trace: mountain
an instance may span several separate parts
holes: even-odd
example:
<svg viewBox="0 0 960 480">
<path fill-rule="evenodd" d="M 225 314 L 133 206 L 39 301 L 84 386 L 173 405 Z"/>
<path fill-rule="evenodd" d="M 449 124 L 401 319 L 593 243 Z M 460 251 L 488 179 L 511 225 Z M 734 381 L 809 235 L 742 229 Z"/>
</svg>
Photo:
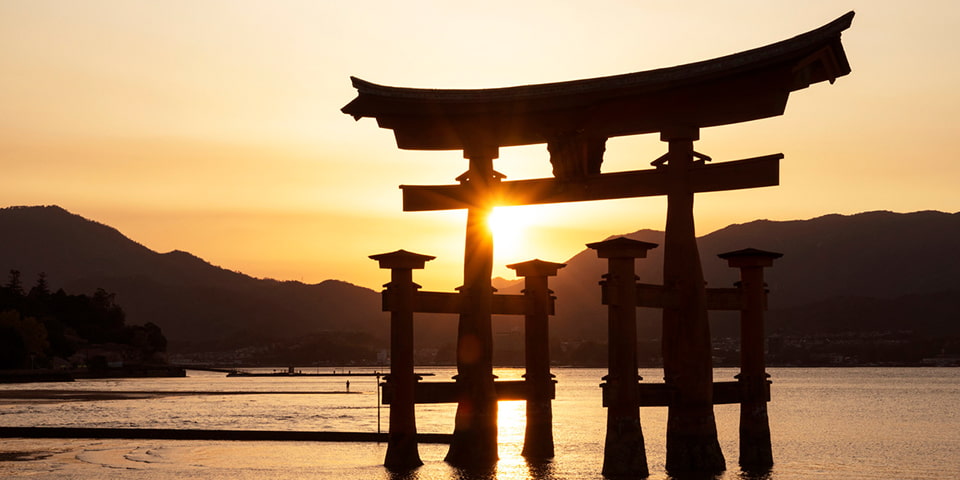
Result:
<svg viewBox="0 0 960 480">
<path fill-rule="evenodd" d="M 386 346 L 388 315 L 380 311 L 379 292 L 332 279 L 315 285 L 255 278 L 215 266 L 185 252 L 157 253 L 129 239 L 111 227 L 74 215 L 56 206 L 0 208 L 0 271 L 19 270 L 26 289 L 41 271 L 52 289 L 63 288 L 71 293 L 89 293 L 100 287 L 115 294 L 131 325 L 152 322 L 162 327 L 173 351 L 231 349 L 294 338 L 303 339 L 325 332 L 359 332 L 370 336 L 382 349 Z M 960 213 L 924 212 L 909 213 L 871 212 L 852 215 L 828 215 L 808 220 L 786 221 L 761 220 L 729 226 L 699 238 L 698 243 L 708 287 L 730 287 L 739 275 L 716 254 L 751 247 L 785 254 L 764 272 L 769 289 L 768 333 L 809 338 L 830 335 L 960 338 L 960 257 L 954 249 L 960 244 Z M 567 266 L 549 281 L 556 296 L 556 316 L 550 320 L 552 343 L 606 342 L 606 310 L 600 303 L 599 281 L 607 266 L 587 248 L 565 262 Z M 440 350 L 445 361 L 451 361 L 457 323 L 445 315 L 420 315 L 415 325 L 418 348 Z M 642 283 L 662 283 L 663 232 L 641 229 L 626 236 L 660 245 L 637 263 L 637 275 Z M 655 342 L 660 332 L 660 312 L 652 309 L 638 309 L 638 332 L 642 341 Z M 522 317 L 494 318 L 498 345 L 517 344 L 515 336 L 522 331 Z M 736 313 L 711 313 L 714 337 L 736 337 L 739 329 Z M 498 280 L 499 293 L 519 293 L 523 283 Z"/>
<path fill-rule="evenodd" d="M 154 323 L 161 326 L 170 343 L 171 350 L 229 348 L 278 340 L 323 331 L 359 331 L 379 335 L 388 318 L 380 311 L 379 293 L 340 281 L 330 280 L 314 285 L 255 278 L 212 265 L 186 252 L 157 253 L 127 238 L 115 229 L 70 213 L 59 206 L 15 207 L 0 209 L 0 268 L 4 272 L 14 269 L 20 270 L 25 289 L 43 271 L 51 289 L 62 288 L 71 293 L 88 293 L 100 288 L 113 292 L 131 324 Z"/>
<path fill-rule="evenodd" d="M 699 238 L 698 243 L 705 279 L 710 287 L 731 287 L 738 278 L 738 271 L 729 267 L 717 254 L 751 247 L 785 254 L 764 272 L 769 291 L 768 330 L 773 333 L 800 334 L 846 331 L 918 331 L 960 335 L 960 255 L 956 255 L 956 245 L 960 245 L 960 214 L 925 211 L 906 214 L 878 211 L 851 215 L 828 215 L 808 220 L 788 221 L 760 220 L 748 223 L 732 225 Z M 606 262 L 598 259 L 594 251 L 586 249 L 567 261 L 567 266 L 549 282 L 557 297 L 556 316 L 551 322 L 551 332 L 560 337 L 605 341 L 605 310 L 599 303 L 600 291 L 597 283 L 606 269 Z M 641 230 L 624 236 L 661 245 L 648 253 L 648 258 L 637 260 L 637 274 L 640 282 L 662 284 L 663 231 Z M 659 312 L 641 308 L 638 314 L 640 335 L 652 338 L 660 335 Z M 737 335 L 736 315 L 715 313 L 711 316 L 717 336 Z M 515 285 L 500 289 L 504 293 L 517 293 L 523 286 Z"/>
</svg>

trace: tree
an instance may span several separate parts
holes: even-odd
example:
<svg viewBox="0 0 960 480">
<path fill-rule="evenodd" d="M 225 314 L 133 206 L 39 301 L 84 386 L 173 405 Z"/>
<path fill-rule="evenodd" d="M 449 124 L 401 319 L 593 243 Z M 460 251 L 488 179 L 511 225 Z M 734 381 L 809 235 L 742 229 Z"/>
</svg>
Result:
<svg viewBox="0 0 960 480">
<path fill-rule="evenodd" d="M 154 355 L 166 351 L 166 339 L 157 325 L 150 323 L 143 326 L 130 326 L 125 324 L 125 314 L 116 301 L 116 295 L 99 288 L 93 295 L 70 295 L 60 289 L 55 293 L 50 293 L 45 274 L 41 273 L 36 284 L 30 291 L 29 295 L 24 296 L 19 271 L 12 270 L 7 284 L 0 288 L 0 368 L 23 368 L 37 363 L 44 364 L 54 357 L 68 358 L 85 345 L 108 344 L 123 344 L 128 346 L 124 351 L 137 351 L 136 355 L 128 360 L 156 361 L 160 356 Z"/>
<path fill-rule="evenodd" d="M 8 282 L 6 288 L 13 294 L 19 296 L 23 296 L 23 292 L 22 285 L 20 277 L 21 273 L 19 270 L 13 269 L 9 273 Z"/>
<path fill-rule="evenodd" d="M 27 296 L 33 299 L 44 298 L 50 295 L 49 287 L 46 280 L 46 276 L 45 272 L 41 272 L 38 276 L 37 282 L 34 287 L 33 286 Z"/>
<path fill-rule="evenodd" d="M 49 344 L 47 336 L 47 331 L 44 325 L 32 317 L 22 317 L 18 311 L 8 310 L 0 313 L 0 336 L 4 337 L 2 342 L 4 353 L 2 358 L 3 368 L 21 368 L 31 366 L 29 359 L 34 358 L 43 358 L 49 348 Z"/>
</svg>

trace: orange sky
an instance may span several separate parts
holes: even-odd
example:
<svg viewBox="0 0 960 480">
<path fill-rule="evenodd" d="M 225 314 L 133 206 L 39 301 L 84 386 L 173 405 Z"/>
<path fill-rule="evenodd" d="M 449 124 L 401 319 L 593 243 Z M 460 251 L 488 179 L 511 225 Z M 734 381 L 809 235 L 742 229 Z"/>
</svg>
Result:
<svg viewBox="0 0 960 480">
<path fill-rule="evenodd" d="M 54 204 L 111 226 L 156 251 L 187 250 L 219 266 L 261 277 L 317 282 L 333 277 L 377 289 L 389 276 L 366 256 L 402 248 L 439 257 L 414 279 L 428 289 L 449 290 L 460 284 L 465 213 L 401 212 L 399 184 L 448 184 L 468 167 L 460 152 L 398 151 L 391 133 L 369 119 L 358 122 L 338 110 L 355 96 L 349 75 L 388 85 L 445 88 L 481 88 L 568 80 L 632 72 L 703 60 L 775 42 L 815 28 L 853 9 L 858 14 L 842 38 L 854 73 L 792 94 L 784 117 L 704 130 L 695 148 L 719 161 L 783 152 L 780 187 L 698 195 L 696 211 L 699 234 L 759 218 L 783 220 L 871 210 L 960 210 L 960 120 L 960 28 L 960 5 L 953 1 L 697 1 L 693 2 L 613 1 L 494 1 L 475 4 L 441 1 L 363 2 L 261 1 L 3 0 L 0 9 L 0 206 Z M 501 265 L 535 258 L 561 262 L 583 249 L 585 243 L 644 228 L 663 229 L 665 201 L 647 198 L 510 209 L 525 228 L 518 235 L 497 242 L 497 275 L 508 275 Z M 603 171 L 642 169 L 666 150 L 654 135 L 610 140 Z M 503 149 L 494 167 L 512 179 L 541 177 L 551 174 L 545 145 Z"/>
</svg>

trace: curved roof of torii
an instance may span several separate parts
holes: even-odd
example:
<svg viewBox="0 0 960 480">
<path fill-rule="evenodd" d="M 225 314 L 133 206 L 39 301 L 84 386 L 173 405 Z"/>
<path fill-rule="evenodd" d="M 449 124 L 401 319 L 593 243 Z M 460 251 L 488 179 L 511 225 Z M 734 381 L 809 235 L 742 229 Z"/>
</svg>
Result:
<svg viewBox="0 0 960 480">
<path fill-rule="evenodd" d="M 350 77 L 359 95 L 341 110 L 357 118 L 374 117 L 382 128 L 393 129 L 399 148 L 418 150 L 453 150 L 544 143 L 555 137 L 578 134 L 601 138 L 657 132 L 676 127 L 709 127 L 782 115 L 790 92 L 823 81 L 833 81 L 851 71 L 840 40 L 841 33 L 850 26 L 855 12 L 850 12 L 824 26 L 781 42 L 726 56 L 679 66 L 613 76 L 554 83 L 487 89 L 426 89 L 383 86 Z"/>
</svg>

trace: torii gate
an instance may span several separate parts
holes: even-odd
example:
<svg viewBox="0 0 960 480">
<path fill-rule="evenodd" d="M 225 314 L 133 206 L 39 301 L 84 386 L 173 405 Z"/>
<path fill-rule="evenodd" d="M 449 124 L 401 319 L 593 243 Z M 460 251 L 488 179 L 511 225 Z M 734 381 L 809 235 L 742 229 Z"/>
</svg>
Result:
<svg viewBox="0 0 960 480">
<path fill-rule="evenodd" d="M 692 148 L 701 128 L 744 122 L 783 114 L 790 92 L 824 81 L 832 81 L 851 72 L 839 37 L 852 23 L 852 11 L 825 26 L 781 42 L 719 58 L 680 66 L 615 76 L 547 84 L 476 90 L 440 90 L 381 86 L 352 77 L 358 96 L 341 110 L 355 118 L 376 117 L 379 126 L 393 130 L 398 148 L 414 150 L 462 150 L 470 166 L 454 186 L 403 186 L 403 211 L 467 209 L 463 294 L 466 307 L 460 315 L 458 334 L 457 379 L 462 395 L 457 409 L 455 430 L 446 460 L 455 465 L 491 464 L 497 460 L 497 401 L 492 373 L 491 286 L 493 242 L 484 222 L 494 206 L 523 205 L 667 195 L 668 203 L 664 252 L 664 286 L 684 301 L 664 308 L 663 349 L 665 380 L 674 386 L 677 400 L 668 408 L 667 470 L 717 472 L 726 469 L 717 438 L 712 399 L 712 368 L 704 282 L 694 234 L 693 203 L 694 193 L 778 185 L 781 153 L 714 164 Z M 655 169 L 601 174 L 606 138 L 657 132 L 668 145 L 667 153 L 653 162 Z M 546 143 L 555 178 L 509 181 L 492 167 L 500 147 Z"/>
</svg>

